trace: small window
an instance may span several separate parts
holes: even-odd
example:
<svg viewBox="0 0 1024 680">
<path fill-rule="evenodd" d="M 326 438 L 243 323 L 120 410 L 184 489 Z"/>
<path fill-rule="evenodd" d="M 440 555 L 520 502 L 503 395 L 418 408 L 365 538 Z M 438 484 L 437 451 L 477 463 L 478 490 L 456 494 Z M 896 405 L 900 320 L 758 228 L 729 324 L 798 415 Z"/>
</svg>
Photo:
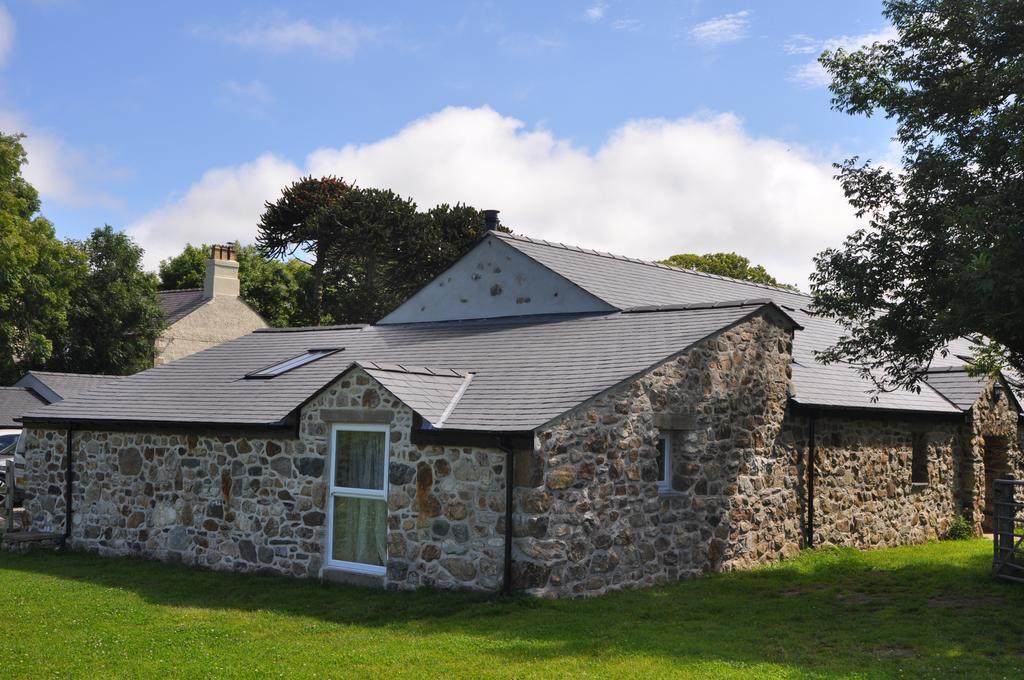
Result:
<svg viewBox="0 0 1024 680">
<path fill-rule="evenodd" d="M 913 433 L 912 438 L 912 483 L 918 485 L 925 485 L 929 483 L 927 438 L 925 433 Z"/>
<path fill-rule="evenodd" d="M 666 432 L 661 434 L 658 440 L 657 449 L 658 484 L 660 490 L 667 490 L 671 488 L 671 451 L 672 451 L 670 434 Z"/>
<path fill-rule="evenodd" d="M 338 349 L 312 349 L 300 355 L 274 364 L 250 373 L 245 376 L 246 378 L 257 379 L 261 379 L 272 378 L 302 366 L 341 350 Z"/>
</svg>

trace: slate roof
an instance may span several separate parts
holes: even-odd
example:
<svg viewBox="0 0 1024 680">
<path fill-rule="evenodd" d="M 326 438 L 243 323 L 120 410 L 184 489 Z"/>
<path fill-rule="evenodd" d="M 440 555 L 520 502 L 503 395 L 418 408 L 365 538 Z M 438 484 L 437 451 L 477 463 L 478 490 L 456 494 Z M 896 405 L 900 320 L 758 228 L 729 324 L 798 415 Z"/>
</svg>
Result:
<svg viewBox="0 0 1024 680">
<path fill-rule="evenodd" d="M 861 378 L 855 367 L 843 364 L 823 365 L 814 360 L 814 352 L 827 348 L 841 336 L 841 329 L 834 321 L 810 314 L 812 299 L 803 293 L 610 254 L 506 233 L 493 233 L 496 237 L 593 294 L 620 309 L 692 302 L 708 303 L 746 298 L 766 298 L 786 309 L 803 328 L 795 332 L 793 376 L 794 402 L 817 407 L 957 413 L 958 409 L 927 385 L 923 385 L 920 393 L 904 390 L 876 395 L 871 394 L 872 384 Z"/>
<path fill-rule="evenodd" d="M 947 366 L 930 369 L 926 376 L 927 383 L 940 392 L 959 408 L 965 411 L 971 408 L 988 384 L 989 379 L 985 377 L 975 377 L 968 375 L 963 366 Z"/>
<path fill-rule="evenodd" d="M 158 291 L 158 301 L 168 325 L 172 325 L 200 307 L 209 300 L 204 297 L 202 288 L 194 289 Z"/>
<path fill-rule="evenodd" d="M 443 426 L 472 381 L 474 374 L 467 371 L 460 372 L 452 369 L 432 369 L 428 367 L 417 367 L 394 364 L 379 364 L 375 362 L 359 362 L 362 368 L 402 401 L 429 422 L 439 428 Z"/>
<path fill-rule="evenodd" d="M 67 422 L 102 420 L 147 423 L 210 423 L 248 425 L 283 425 L 289 415 L 313 395 L 355 365 L 364 366 L 408 404 L 418 403 L 428 421 L 441 416 L 469 372 L 474 376 L 444 422 L 444 428 L 489 431 L 524 431 L 534 429 L 587 400 L 765 308 L 763 303 L 712 307 L 702 306 L 651 313 L 619 313 L 333 328 L 259 331 L 101 387 L 77 399 L 63 401 L 30 414 L 32 420 Z M 244 379 L 245 374 L 314 348 L 339 348 L 343 350 L 269 380 Z"/>
<path fill-rule="evenodd" d="M 431 423 L 450 429 L 493 431 L 524 431 L 536 428 L 603 391 L 621 383 L 772 303 L 794 322 L 793 401 L 804 406 L 958 414 L 964 408 L 938 392 L 932 379 L 917 392 L 903 390 L 873 396 L 871 383 L 861 379 L 855 367 L 843 364 L 821 365 L 814 354 L 832 344 L 842 332 L 834 321 L 813 315 L 810 296 L 797 292 L 494 231 L 484 238 L 497 238 L 621 311 L 617 312 L 370 326 L 259 331 L 36 412 L 30 417 L 58 422 L 117 421 L 124 423 L 211 424 L 285 426 L 291 414 L 315 393 L 354 366 L 360 366 Z M 245 374 L 314 349 L 339 348 L 336 353 L 269 380 L 245 380 Z M 202 301 L 202 290 L 164 292 L 179 296 L 177 310 Z M 959 361 L 960 346 L 951 349 L 948 362 Z"/>
<path fill-rule="evenodd" d="M 120 379 L 119 376 L 43 371 L 31 370 L 26 375 L 34 378 L 62 399 L 72 398 L 103 385 L 112 383 Z M 26 378 L 21 378 L 20 383 Z"/>
<path fill-rule="evenodd" d="M 777 287 L 743 281 L 582 248 L 493 231 L 493 235 L 599 298 L 619 309 L 647 306 L 672 305 L 759 298 L 770 298 L 777 304 L 795 308 L 808 307 L 811 301 L 809 296 Z"/>
<path fill-rule="evenodd" d="M 0 387 L 0 428 L 18 429 L 22 427 L 20 422 L 15 420 L 27 412 L 46 404 L 44 400 L 29 389 L 18 387 Z"/>
</svg>

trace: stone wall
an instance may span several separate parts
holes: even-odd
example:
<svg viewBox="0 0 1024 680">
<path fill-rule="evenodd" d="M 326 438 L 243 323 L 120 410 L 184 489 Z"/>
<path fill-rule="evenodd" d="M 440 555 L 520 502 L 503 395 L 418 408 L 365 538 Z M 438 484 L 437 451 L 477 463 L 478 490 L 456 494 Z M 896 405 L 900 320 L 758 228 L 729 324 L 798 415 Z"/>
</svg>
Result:
<svg viewBox="0 0 1024 680">
<path fill-rule="evenodd" d="M 316 397 L 303 411 L 298 435 L 222 436 L 198 433 L 130 433 L 106 431 L 75 431 L 73 435 L 74 465 L 72 547 L 110 555 L 136 555 L 226 570 L 263 571 L 298 576 L 317 577 L 324 566 L 328 504 L 329 423 L 358 419 L 391 424 L 387 587 L 406 589 L 423 585 L 497 590 L 502 580 L 504 489 L 504 454 L 497 450 L 412 445 L 411 440 L 412 412 L 366 374 L 356 370 Z M 26 431 L 27 482 L 25 507 L 32 529 L 63 531 L 67 433 L 61 430 L 31 428 Z"/>
<path fill-rule="evenodd" d="M 987 499 L 992 493 L 991 482 L 993 477 L 1001 477 L 1008 474 L 1019 479 L 1024 475 L 1024 464 L 1021 460 L 1018 411 L 1007 390 L 995 381 L 991 381 L 973 405 L 961 439 L 962 447 L 971 454 L 962 458 L 960 471 L 962 482 L 959 500 L 963 514 L 973 525 L 977 533 L 991 528 L 983 526 Z M 986 459 L 990 473 L 986 476 Z"/>
<path fill-rule="evenodd" d="M 388 550 L 387 583 L 389 588 L 412 589 L 420 586 L 498 590 L 503 578 L 505 487 L 505 454 L 497 449 L 412 444 L 413 412 L 361 370 L 351 372 L 303 411 L 302 431 L 314 442 L 318 453 L 328 458 L 327 434 L 331 422 L 353 422 L 357 419 L 391 422 L 391 433 L 388 505 Z"/>
<path fill-rule="evenodd" d="M 772 447 L 785 415 L 793 334 L 789 321 L 769 309 L 674 358 L 628 384 L 600 396 L 538 432 L 538 454 L 532 487 L 518 489 L 514 574 L 517 587 L 545 596 L 579 596 L 670 582 L 707 572 L 757 564 L 797 552 L 800 532 L 795 461 Z M 673 435 L 674 490 L 659 493 L 656 459 L 659 429 L 678 428 Z"/>
<path fill-rule="evenodd" d="M 186 434 L 131 433 L 104 431 L 75 431 L 71 434 L 74 466 L 71 547 L 111 555 L 136 555 L 226 570 L 261 570 L 299 576 L 316 576 L 322 564 L 325 485 L 323 459 L 307 439 Z M 26 510 L 32 529 L 64 531 L 64 500 L 67 432 L 33 429 L 26 431 Z"/>
<path fill-rule="evenodd" d="M 536 432 L 533 451 L 517 452 L 514 531 L 514 585 L 540 596 L 584 596 L 671 582 L 708 572 L 749 567 L 796 553 L 804 537 L 808 416 L 786 411 L 793 332 L 787 319 L 770 308 L 584 404 Z M 76 431 L 73 436 L 75 471 L 72 547 L 113 555 L 137 555 L 223 569 L 317 577 L 324 568 L 329 506 L 329 436 L 331 423 L 368 422 L 390 424 L 386 587 L 403 590 L 426 586 L 494 591 L 501 587 L 504 551 L 505 454 L 499 449 L 412 444 L 413 412 L 362 370 L 353 370 L 304 406 L 296 432 L 251 434 Z M 889 416 L 817 416 L 816 543 L 873 548 L 938 538 L 957 514 L 966 513 L 980 530 L 985 494 L 984 447 L 1005 444 L 1007 464 L 1020 475 L 1017 413 L 1005 394 L 998 400 L 991 385 L 976 403 L 970 419 L 912 419 Z M 64 518 L 66 431 L 27 428 L 27 514 L 33 529 L 62 530 Z M 672 433 L 672 489 L 659 489 L 656 444 L 661 432 Z M 914 437 L 923 437 L 928 451 L 928 484 L 911 483 Z"/>
<path fill-rule="evenodd" d="M 814 546 L 833 545 L 869 548 L 917 543 L 940 538 L 958 513 L 957 490 L 959 486 L 959 431 L 962 420 L 958 418 L 934 419 L 910 419 L 889 415 L 867 415 L 857 418 L 817 415 L 815 426 L 816 460 L 814 490 Z M 796 460 L 803 487 L 800 491 L 800 514 L 807 520 L 806 461 L 809 432 L 809 416 L 790 415 L 775 446 L 781 454 Z M 912 484 L 912 461 L 915 436 L 922 437 L 927 449 L 928 484 Z"/>
<path fill-rule="evenodd" d="M 215 296 L 183 318 L 168 327 L 156 342 L 156 365 L 164 364 L 250 333 L 267 325 L 260 315 L 241 299 L 229 296 Z"/>
</svg>

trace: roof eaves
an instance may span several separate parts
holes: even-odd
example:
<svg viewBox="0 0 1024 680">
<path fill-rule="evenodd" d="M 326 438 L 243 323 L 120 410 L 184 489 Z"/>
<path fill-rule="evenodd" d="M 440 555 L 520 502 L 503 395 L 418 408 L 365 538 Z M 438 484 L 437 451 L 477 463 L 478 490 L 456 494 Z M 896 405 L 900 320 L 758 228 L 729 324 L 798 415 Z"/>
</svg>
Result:
<svg viewBox="0 0 1024 680">
<path fill-rule="evenodd" d="M 369 327 L 369 324 L 351 324 L 349 325 L 315 326 L 294 327 L 280 328 L 271 327 L 256 329 L 252 333 L 287 333 L 310 332 L 342 330 L 361 330 Z"/>
<path fill-rule="evenodd" d="M 964 412 L 954 404 L 950 403 L 955 410 L 943 411 L 924 409 L 905 409 L 890 407 L 835 405 L 823 404 L 811 402 L 802 402 L 795 396 L 790 398 L 790 402 L 799 408 L 808 410 L 840 414 L 851 411 L 859 413 L 884 414 L 941 416 L 946 417 L 963 416 Z"/>
<path fill-rule="evenodd" d="M 93 426 L 97 428 L 117 431 L 132 430 L 140 430 L 144 427 L 155 427 L 164 429 L 199 428 L 279 429 L 291 427 L 291 423 L 285 418 L 274 421 L 231 421 L 189 420 L 117 419 L 117 420 L 82 417 L 42 416 L 23 416 L 15 419 L 26 426 L 41 425 L 57 425 L 72 429 L 80 429 L 84 426 Z"/>
</svg>

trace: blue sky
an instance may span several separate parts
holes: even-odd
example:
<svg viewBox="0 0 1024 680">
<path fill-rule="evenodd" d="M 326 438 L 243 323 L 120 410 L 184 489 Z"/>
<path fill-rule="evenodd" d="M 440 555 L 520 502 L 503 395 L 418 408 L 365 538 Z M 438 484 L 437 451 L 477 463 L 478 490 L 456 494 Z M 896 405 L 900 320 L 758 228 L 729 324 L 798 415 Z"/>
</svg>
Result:
<svg viewBox="0 0 1024 680">
<path fill-rule="evenodd" d="M 890 123 L 882 119 L 857 119 L 833 112 L 814 57 L 824 46 L 855 45 L 887 33 L 877 2 L 567 2 L 465 3 L 77 2 L 73 0 L 13 0 L 0 17 L 0 129 L 29 133 L 30 177 L 44 193 L 44 210 L 62 236 L 77 237 L 104 223 L 127 229 L 150 251 L 150 265 L 190 240 L 251 238 L 262 201 L 274 198 L 274 188 L 306 172 L 332 172 L 367 184 L 386 185 L 427 205 L 444 200 L 498 208 L 517 231 L 653 258 L 684 250 L 735 249 L 803 285 L 813 250 L 836 243 L 854 224 L 834 188 L 825 188 L 830 162 L 855 154 L 880 158 L 889 154 Z"/>
</svg>

